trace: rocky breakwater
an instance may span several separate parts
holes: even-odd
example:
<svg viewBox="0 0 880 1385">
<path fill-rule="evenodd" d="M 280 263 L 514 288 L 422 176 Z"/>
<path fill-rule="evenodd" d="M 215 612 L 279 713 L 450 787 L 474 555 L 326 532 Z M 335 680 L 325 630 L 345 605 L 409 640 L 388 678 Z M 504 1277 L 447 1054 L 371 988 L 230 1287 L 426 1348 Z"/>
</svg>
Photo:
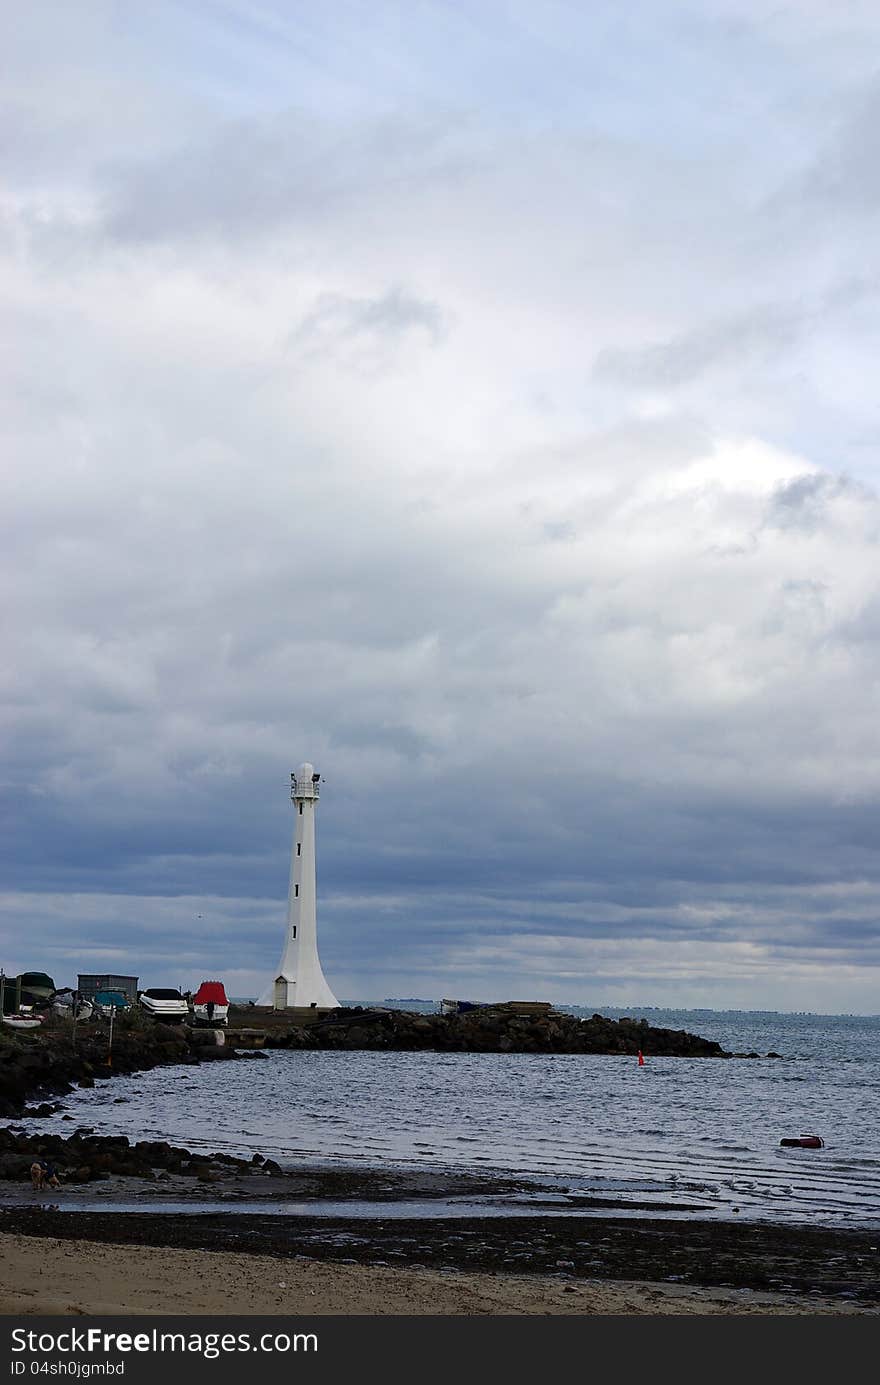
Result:
<svg viewBox="0 0 880 1385">
<path fill-rule="evenodd" d="M 611 1019 L 595 1014 L 588 1020 L 550 1009 L 521 1011 L 514 1004 L 480 1008 L 461 1013 L 427 1015 L 395 1010 L 339 1009 L 317 1023 L 267 1030 L 266 1048 L 292 1048 L 449 1051 L 466 1052 L 588 1054 L 694 1057 L 732 1057 L 716 1042 L 685 1031 L 651 1027 L 645 1020 Z"/>
<path fill-rule="evenodd" d="M 219 1183 L 231 1173 L 243 1175 L 281 1176 L 282 1170 L 277 1163 L 257 1155 L 248 1160 L 223 1153 L 197 1154 L 161 1141 L 130 1142 L 126 1136 L 98 1136 L 89 1127 L 82 1127 L 68 1137 L 47 1133 L 29 1134 L 10 1128 L 0 1129 L 0 1178 L 10 1181 L 27 1181 L 30 1177 L 30 1166 L 36 1159 L 51 1162 L 65 1185 L 91 1182 L 118 1177 L 168 1181 L 174 1176 L 190 1178 L 200 1183 Z"/>
<path fill-rule="evenodd" d="M 75 1086 L 91 1087 L 99 1080 L 170 1064 L 194 1064 L 207 1059 L 238 1058 L 234 1050 L 216 1044 L 215 1032 L 143 1020 L 127 1029 L 122 1023 L 115 1027 L 111 1046 L 107 1027 L 79 1024 L 75 1037 L 68 1021 L 23 1034 L 0 1033 L 0 1118 L 15 1118 L 25 1114 L 28 1101 L 40 1101 L 43 1107 L 33 1114 L 47 1114 L 47 1098 L 69 1093 Z"/>
</svg>

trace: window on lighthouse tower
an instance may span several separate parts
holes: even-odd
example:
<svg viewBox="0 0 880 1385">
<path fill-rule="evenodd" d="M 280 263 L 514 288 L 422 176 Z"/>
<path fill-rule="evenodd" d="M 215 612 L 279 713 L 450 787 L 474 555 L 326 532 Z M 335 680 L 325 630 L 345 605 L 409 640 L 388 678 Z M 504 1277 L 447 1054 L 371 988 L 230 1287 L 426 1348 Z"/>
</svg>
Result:
<svg viewBox="0 0 880 1385">
<path fill-rule="evenodd" d="M 295 897 L 298 897 L 299 889 L 299 885 L 295 883 Z"/>
</svg>

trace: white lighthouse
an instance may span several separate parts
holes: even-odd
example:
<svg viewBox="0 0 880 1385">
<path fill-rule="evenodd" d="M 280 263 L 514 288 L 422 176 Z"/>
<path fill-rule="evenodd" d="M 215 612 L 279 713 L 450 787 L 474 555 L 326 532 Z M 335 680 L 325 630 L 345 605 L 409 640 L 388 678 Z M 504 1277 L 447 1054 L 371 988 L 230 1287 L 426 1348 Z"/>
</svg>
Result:
<svg viewBox="0 0 880 1385">
<path fill-rule="evenodd" d="M 320 775 L 310 763 L 303 763 L 291 777 L 290 793 L 295 810 L 285 942 L 277 974 L 257 1003 L 280 1010 L 296 1007 L 337 1008 L 339 1004 L 324 977 L 317 950 L 316 905 L 315 814 L 319 793 Z"/>
</svg>

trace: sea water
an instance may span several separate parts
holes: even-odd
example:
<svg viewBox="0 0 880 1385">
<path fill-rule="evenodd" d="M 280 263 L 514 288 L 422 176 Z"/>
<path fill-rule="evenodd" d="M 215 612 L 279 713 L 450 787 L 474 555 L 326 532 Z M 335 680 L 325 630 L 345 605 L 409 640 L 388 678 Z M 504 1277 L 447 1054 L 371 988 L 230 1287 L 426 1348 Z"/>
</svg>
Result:
<svg viewBox="0 0 880 1385">
<path fill-rule="evenodd" d="M 643 1067 L 632 1056 L 338 1051 L 268 1051 L 261 1060 L 153 1070 L 64 1097 L 65 1114 L 101 1133 L 172 1142 L 196 1150 L 271 1157 L 283 1165 L 308 1163 L 500 1173 L 536 1181 L 533 1208 L 553 1197 L 573 1207 L 598 1200 L 608 1211 L 752 1218 L 880 1228 L 880 1017 L 643 1009 L 605 1009 L 601 1013 L 646 1018 L 651 1025 L 687 1030 L 718 1041 L 728 1051 L 761 1055 L 726 1059 L 665 1058 L 646 1052 Z M 825 1141 L 821 1150 L 783 1147 L 780 1139 L 815 1132 Z M 60 1114 L 33 1127 L 70 1133 Z M 592 1014 L 591 1007 L 568 1007 L 572 1013 Z"/>
</svg>

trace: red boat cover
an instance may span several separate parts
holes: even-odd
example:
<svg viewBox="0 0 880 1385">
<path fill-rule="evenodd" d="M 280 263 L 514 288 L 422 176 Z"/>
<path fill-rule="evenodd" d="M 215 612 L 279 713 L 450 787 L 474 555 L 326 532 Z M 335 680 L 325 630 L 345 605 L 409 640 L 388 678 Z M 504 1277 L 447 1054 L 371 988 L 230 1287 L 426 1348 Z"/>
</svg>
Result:
<svg viewBox="0 0 880 1385">
<path fill-rule="evenodd" d="M 226 995 L 223 983 L 218 981 L 203 981 L 193 997 L 193 1004 L 202 1005 L 212 1001 L 216 1004 L 225 1005 L 229 1003 Z"/>
</svg>

